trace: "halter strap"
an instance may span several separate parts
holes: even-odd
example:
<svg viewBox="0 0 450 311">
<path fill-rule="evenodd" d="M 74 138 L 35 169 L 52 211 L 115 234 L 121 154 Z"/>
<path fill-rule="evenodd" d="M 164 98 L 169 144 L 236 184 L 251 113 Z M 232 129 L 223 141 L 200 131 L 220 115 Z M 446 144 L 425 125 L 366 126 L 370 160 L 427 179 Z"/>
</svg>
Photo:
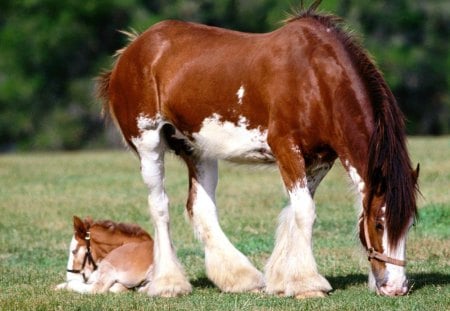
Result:
<svg viewBox="0 0 450 311">
<path fill-rule="evenodd" d="M 379 252 L 374 249 L 371 244 L 369 235 L 367 219 L 368 218 L 366 214 L 364 212 L 363 218 L 363 222 L 365 239 L 366 243 L 368 259 L 370 261 L 373 259 L 383 262 L 388 263 L 399 266 L 406 266 L 406 261 L 393 258 Z"/>
<path fill-rule="evenodd" d="M 65 271 L 72 273 L 78 273 L 82 274 L 84 280 L 86 283 L 87 279 L 83 271 L 85 267 L 87 262 L 93 266 L 93 271 L 97 270 L 98 267 L 94 260 L 92 256 L 90 245 L 90 239 L 91 241 L 90 235 L 90 231 L 87 231 L 85 238 L 86 244 L 86 248 L 87 248 L 83 261 L 81 269 L 68 269 Z"/>
</svg>

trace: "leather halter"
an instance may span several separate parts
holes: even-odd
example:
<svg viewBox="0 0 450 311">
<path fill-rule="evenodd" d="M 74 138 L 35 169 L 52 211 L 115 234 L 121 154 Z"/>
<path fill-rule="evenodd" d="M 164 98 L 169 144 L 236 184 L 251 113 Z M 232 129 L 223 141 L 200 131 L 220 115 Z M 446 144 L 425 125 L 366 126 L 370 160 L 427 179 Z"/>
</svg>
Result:
<svg viewBox="0 0 450 311">
<path fill-rule="evenodd" d="M 86 244 L 86 248 L 87 248 L 83 261 L 81 269 L 68 269 L 65 271 L 72 273 L 77 273 L 82 274 L 84 281 L 87 282 L 87 279 L 84 272 L 84 269 L 87 263 L 92 265 L 94 272 L 98 268 L 92 256 L 90 245 L 90 239 L 91 241 L 90 235 L 90 231 L 87 231 L 85 238 Z"/>
<path fill-rule="evenodd" d="M 388 263 L 399 266 L 406 266 L 406 261 L 393 258 L 379 252 L 374 249 L 371 244 L 369 234 L 367 220 L 367 216 L 364 212 L 363 218 L 363 222 L 365 239 L 366 243 L 368 259 L 370 262 L 372 259 L 379 260 L 377 261 Z"/>
</svg>

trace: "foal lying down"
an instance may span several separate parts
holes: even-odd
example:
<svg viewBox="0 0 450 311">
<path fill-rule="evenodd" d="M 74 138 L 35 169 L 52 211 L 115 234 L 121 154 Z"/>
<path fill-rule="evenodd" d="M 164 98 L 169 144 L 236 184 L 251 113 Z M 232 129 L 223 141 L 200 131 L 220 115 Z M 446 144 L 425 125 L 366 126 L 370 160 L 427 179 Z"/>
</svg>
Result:
<svg viewBox="0 0 450 311">
<path fill-rule="evenodd" d="M 139 289 L 148 283 L 153 265 L 153 240 L 149 234 L 137 225 L 131 224 L 117 223 L 107 220 L 93 222 L 89 217 L 83 221 L 75 215 L 73 219 L 74 235 L 70 244 L 66 281 L 56 286 L 56 290 L 67 289 L 82 293 L 122 292 L 131 289 Z"/>
</svg>

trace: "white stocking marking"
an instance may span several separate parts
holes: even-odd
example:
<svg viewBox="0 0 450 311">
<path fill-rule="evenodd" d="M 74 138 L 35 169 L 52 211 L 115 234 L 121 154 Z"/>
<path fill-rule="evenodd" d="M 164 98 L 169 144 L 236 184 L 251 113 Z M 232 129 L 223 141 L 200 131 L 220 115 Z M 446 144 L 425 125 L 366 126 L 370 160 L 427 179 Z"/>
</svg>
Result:
<svg viewBox="0 0 450 311">
<path fill-rule="evenodd" d="M 247 258 L 234 247 L 223 232 L 219 223 L 215 203 L 215 192 L 218 175 L 217 160 L 202 160 L 197 166 L 197 180 L 193 180 L 193 184 L 195 196 L 192 208 L 192 221 L 197 237 L 205 244 L 205 261 L 208 277 L 222 290 L 228 292 L 239 292 L 252 290 L 256 290 L 264 286 L 263 276 L 259 271 L 254 268 Z"/>
<path fill-rule="evenodd" d="M 323 292 L 331 291 L 331 287 L 326 279 L 321 276 L 318 272 L 312 249 L 312 229 L 315 218 L 315 206 L 308 188 L 298 185 L 289 193 L 291 205 L 285 208 L 280 215 L 276 238 L 276 244 L 273 252 L 266 266 L 266 277 L 267 285 L 266 290 L 270 293 L 282 293 L 287 296 L 297 296 L 305 293 L 318 291 Z"/>
<path fill-rule="evenodd" d="M 161 138 L 160 133 L 163 123 L 157 124 L 158 120 L 145 120 L 145 117 L 141 116 L 137 120 L 141 130 L 141 137 L 132 139 L 140 156 L 141 162 L 141 171 L 144 182 L 147 184 L 149 191 L 148 202 L 150 207 L 150 211 L 155 227 L 154 260 L 153 279 L 148 291 L 149 295 L 170 296 L 174 296 L 187 293 L 191 291 L 191 287 L 186 278 L 183 270 L 176 256 L 175 251 L 170 238 L 169 217 L 169 201 L 164 188 L 164 157 L 165 145 Z"/>
</svg>

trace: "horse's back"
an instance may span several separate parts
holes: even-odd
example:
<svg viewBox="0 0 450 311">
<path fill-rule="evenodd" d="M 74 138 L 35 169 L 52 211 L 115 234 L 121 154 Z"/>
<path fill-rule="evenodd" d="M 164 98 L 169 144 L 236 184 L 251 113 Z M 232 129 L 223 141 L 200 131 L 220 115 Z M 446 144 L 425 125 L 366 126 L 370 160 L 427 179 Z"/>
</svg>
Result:
<svg viewBox="0 0 450 311">
<path fill-rule="evenodd" d="M 309 145 L 320 145 L 330 141 L 337 123 L 328 122 L 334 109 L 330 106 L 340 100 L 335 95 L 340 93 L 342 98 L 352 98 L 361 91 L 353 92 L 344 81 L 352 74 L 352 65 L 340 43 L 324 26 L 307 19 L 289 23 L 277 30 L 266 34 L 250 34 L 192 23 L 176 21 L 166 21 L 158 23 L 136 38 L 121 54 L 112 73 L 110 87 L 110 97 L 111 109 L 117 120 L 126 139 L 130 142 L 133 137 L 139 137 L 142 130 L 137 121 L 139 117 L 146 117 L 145 124 L 154 123 L 158 118 L 168 122 L 192 139 L 196 132 L 199 136 L 196 143 L 201 148 L 219 152 L 212 152 L 212 157 L 225 158 L 247 161 L 236 153 L 247 153 L 249 161 L 270 162 L 274 160 L 267 143 L 267 130 L 271 127 L 281 131 L 294 131 L 303 137 L 313 132 L 318 139 Z M 239 141 L 242 136 L 246 139 L 242 144 L 228 148 L 224 141 Z M 316 123 L 329 125 L 318 130 Z M 243 148 L 256 140 L 256 145 Z M 269 124 L 274 120 L 281 123 L 277 125 Z M 203 128 L 206 136 L 199 135 Z M 225 131 L 231 127 L 233 132 Z M 254 135 L 251 131 L 259 131 Z"/>
</svg>

